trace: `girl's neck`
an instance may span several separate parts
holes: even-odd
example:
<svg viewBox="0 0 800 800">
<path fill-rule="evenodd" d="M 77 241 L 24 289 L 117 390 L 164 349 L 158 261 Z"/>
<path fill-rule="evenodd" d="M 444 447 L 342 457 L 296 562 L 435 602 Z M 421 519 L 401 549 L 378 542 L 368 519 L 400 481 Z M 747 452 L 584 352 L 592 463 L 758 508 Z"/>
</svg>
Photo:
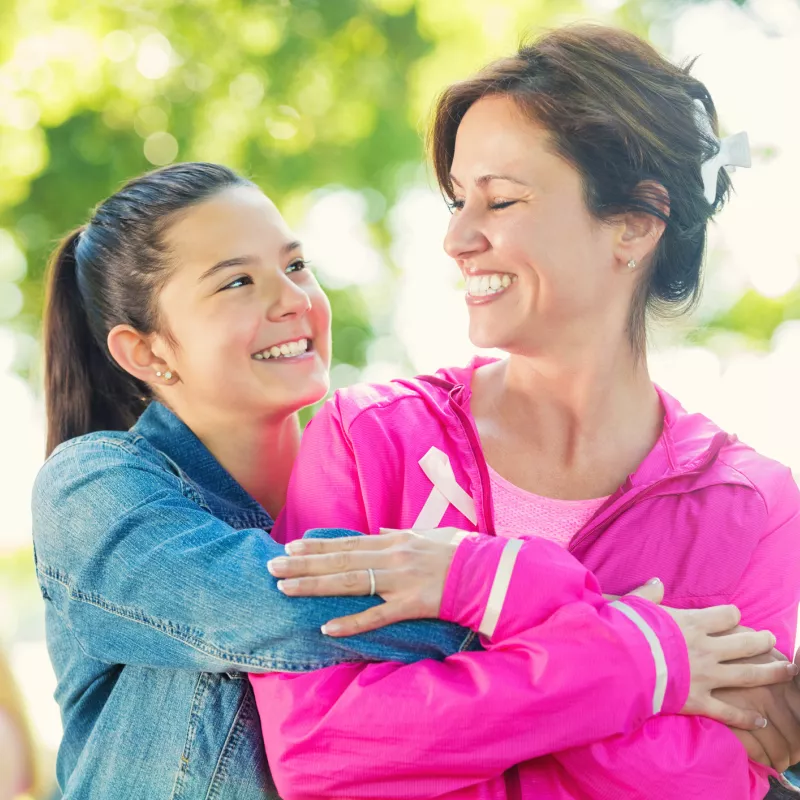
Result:
<svg viewBox="0 0 800 800">
<path fill-rule="evenodd" d="M 301 434 L 297 413 L 275 419 L 244 422 L 242 417 L 222 421 L 216 420 L 213 425 L 193 425 L 187 422 L 198 437 L 218 461 L 230 474 L 274 519 L 283 507 L 293 465 L 299 450 Z"/>
</svg>

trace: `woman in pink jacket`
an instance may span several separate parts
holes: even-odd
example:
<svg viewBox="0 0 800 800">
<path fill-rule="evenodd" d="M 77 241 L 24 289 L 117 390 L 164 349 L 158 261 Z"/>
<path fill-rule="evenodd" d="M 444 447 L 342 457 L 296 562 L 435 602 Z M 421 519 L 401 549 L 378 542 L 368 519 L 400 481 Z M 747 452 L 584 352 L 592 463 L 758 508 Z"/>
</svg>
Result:
<svg viewBox="0 0 800 800">
<path fill-rule="evenodd" d="M 324 628 L 334 636 L 383 625 L 410 604 L 478 631 L 487 652 L 465 652 L 438 663 L 345 665 L 306 674 L 253 676 L 270 766 L 286 800 L 314 798 L 719 798 L 746 800 L 765 797 L 776 772 L 747 759 L 786 730 L 785 712 L 768 691 L 759 701 L 772 724 L 757 733 L 738 732 L 705 717 L 675 714 L 685 702 L 684 665 L 643 600 L 606 604 L 599 591 L 620 595 L 658 574 L 669 606 L 687 608 L 732 603 L 740 608 L 744 625 L 773 630 L 780 653 L 791 658 L 800 596 L 800 499 L 789 469 L 761 456 L 651 383 L 645 361 L 645 312 L 690 306 L 698 295 L 707 224 L 729 192 L 730 145 L 717 141 L 715 108 L 704 86 L 633 35 L 596 26 L 559 29 L 443 93 L 437 108 L 430 142 L 437 179 L 454 212 L 444 245 L 465 280 L 472 343 L 507 351 L 507 360 L 476 359 L 468 367 L 381 386 L 358 386 L 339 392 L 315 417 L 306 432 L 275 536 L 288 543 L 314 527 L 341 526 L 376 535 L 384 529 L 446 529 L 426 538 L 405 532 L 335 541 L 302 540 L 270 567 L 286 594 L 380 594 L 387 603 Z M 647 704 L 619 719 L 618 665 L 596 637 L 596 662 L 582 662 L 579 647 L 596 615 L 612 608 L 641 631 L 641 667 L 651 689 Z M 421 549 L 431 553 L 431 589 L 423 598 L 404 595 L 401 566 Z M 565 696 L 586 714 L 564 715 Z M 562 671 L 572 654 L 580 676 Z M 535 628 L 541 647 L 531 647 L 530 631 Z"/>
</svg>

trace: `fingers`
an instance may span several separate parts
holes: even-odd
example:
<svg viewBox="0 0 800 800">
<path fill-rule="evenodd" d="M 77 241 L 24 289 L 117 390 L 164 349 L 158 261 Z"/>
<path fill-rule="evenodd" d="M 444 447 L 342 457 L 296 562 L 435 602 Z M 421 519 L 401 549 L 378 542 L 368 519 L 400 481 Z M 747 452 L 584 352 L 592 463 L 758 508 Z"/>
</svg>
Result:
<svg viewBox="0 0 800 800">
<path fill-rule="evenodd" d="M 776 637 L 769 631 L 752 631 L 744 633 L 737 633 L 716 637 L 711 640 L 714 644 L 714 651 L 718 660 L 722 662 L 745 658 L 749 658 L 768 653 L 772 650 L 776 643 Z M 772 666 L 770 665 L 751 665 L 755 666 Z"/>
<path fill-rule="evenodd" d="M 726 664 L 720 665 L 722 686 L 730 687 L 759 687 L 787 683 L 794 677 L 793 665 L 782 662 L 777 662 L 769 664 Z"/>
<path fill-rule="evenodd" d="M 295 578 L 279 580 L 277 586 L 280 591 L 289 596 L 358 596 L 371 595 L 371 583 L 368 569 L 361 569 L 337 574 Z M 389 590 L 393 583 L 393 577 L 374 569 L 376 594 Z"/>
<path fill-rule="evenodd" d="M 318 538 L 298 539 L 286 544 L 285 549 L 286 553 L 291 556 L 302 555 L 322 554 L 357 551 L 372 551 L 384 549 L 399 540 L 400 536 L 365 536 L 339 537 L 328 539 Z"/>
<path fill-rule="evenodd" d="M 763 729 L 768 723 L 757 711 L 738 708 L 713 696 L 709 696 L 703 700 L 700 714 L 722 722 L 730 727 L 737 728 L 747 731 L 754 731 Z"/>
<path fill-rule="evenodd" d="M 739 624 L 741 617 L 739 610 L 736 606 L 730 605 L 725 605 L 702 609 L 698 609 L 690 611 L 696 624 L 708 634 L 715 634 L 727 632 L 734 628 Z"/>
<path fill-rule="evenodd" d="M 271 560 L 267 565 L 268 570 L 274 577 L 289 578 L 306 576 L 329 575 L 369 569 L 387 569 L 390 565 L 391 555 L 380 551 L 369 552 L 337 552 L 326 554 L 304 556 L 280 557 Z"/>
<path fill-rule="evenodd" d="M 631 595 L 641 597 L 657 604 L 662 602 L 664 595 L 664 584 L 657 578 L 653 578 L 645 584 L 629 592 L 626 596 Z"/>
<path fill-rule="evenodd" d="M 782 703 L 773 703 L 768 712 L 769 724 L 763 733 L 769 732 L 769 736 L 763 739 L 763 745 L 776 769 L 781 772 L 786 770 L 800 758 L 800 726 L 788 706 Z M 761 739 L 760 731 L 756 736 Z"/>
<path fill-rule="evenodd" d="M 740 730 L 734 727 L 733 732 L 744 746 L 749 759 L 768 767 L 772 766 L 769 757 L 761 743 L 754 732 Z"/>
<path fill-rule="evenodd" d="M 753 736 L 758 742 L 767 760 L 760 762 L 781 772 L 791 766 L 789 744 L 774 724 L 769 724 L 764 728 L 753 732 Z"/>
<path fill-rule="evenodd" d="M 402 605 L 398 603 L 385 603 L 354 615 L 334 619 L 322 626 L 322 634 L 337 637 L 348 636 L 370 631 L 398 621 L 411 618 L 408 613 L 403 613 Z"/>
</svg>

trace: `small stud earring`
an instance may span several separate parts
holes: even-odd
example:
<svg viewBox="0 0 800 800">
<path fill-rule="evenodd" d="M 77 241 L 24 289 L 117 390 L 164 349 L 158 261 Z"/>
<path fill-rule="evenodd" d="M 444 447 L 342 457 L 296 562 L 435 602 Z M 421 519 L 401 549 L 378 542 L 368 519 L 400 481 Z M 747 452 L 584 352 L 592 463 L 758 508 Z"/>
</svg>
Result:
<svg viewBox="0 0 800 800">
<path fill-rule="evenodd" d="M 160 371 L 156 371 L 156 377 L 160 377 L 162 376 L 162 372 Z"/>
<path fill-rule="evenodd" d="M 165 380 L 169 381 L 170 380 L 172 379 L 172 375 L 171 371 L 167 371 L 164 375 Z"/>
<path fill-rule="evenodd" d="M 632 270 L 636 268 L 637 264 L 636 260 L 632 258 L 628 261 L 627 265 L 628 269 Z"/>
</svg>

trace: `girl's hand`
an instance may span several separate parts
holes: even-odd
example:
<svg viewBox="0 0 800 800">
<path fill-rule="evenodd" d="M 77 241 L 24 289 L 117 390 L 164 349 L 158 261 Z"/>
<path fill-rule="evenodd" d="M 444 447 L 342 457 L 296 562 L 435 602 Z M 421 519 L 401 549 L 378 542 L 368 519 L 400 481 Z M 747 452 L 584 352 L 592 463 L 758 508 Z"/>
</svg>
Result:
<svg viewBox="0 0 800 800">
<path fill-rule="evenodd" d="M 446 578 L 457 545 L 459 532 L 451 528 L 443 528 L 423 534 L 409 530 L 388 531 L 378 536 L 359 536 L 328 539 L 298 539 L 286 545 L 287 556 L 274 559 L 267 564 L 271 574 L 279 578 L 278 588 L 289 596 L 320 596 L 369 595 L 372 584 L 370 569 L 374 578 L 374 593 L 381 596 L 385 602 L 360 613 L 330 621 L 322 629 L 323 633 L 333 636 L 346 636 L 368 631 L 402 620 L 438 617 Z"/>
</svg>

